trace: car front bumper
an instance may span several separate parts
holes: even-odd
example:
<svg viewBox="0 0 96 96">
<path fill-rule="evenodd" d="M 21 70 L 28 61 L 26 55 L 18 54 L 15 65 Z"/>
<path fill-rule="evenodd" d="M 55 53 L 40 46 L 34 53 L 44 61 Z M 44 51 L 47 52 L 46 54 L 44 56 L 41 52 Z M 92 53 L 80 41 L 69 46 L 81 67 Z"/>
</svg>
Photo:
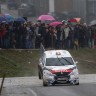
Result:
<svg viewBox="0 0 96 96">
<path fill-rule="evenodd" d="M 74 84 L 79 82 L 79 77 L 77 76 L 72 75 L 70 76 L 49 76 L 44 78 L 44 82 L 45 81 L 50 84 L 56 83 L 59 84 L 57 83 L 61 84 L 64 84 L 69 83 Z"/>
</svg>

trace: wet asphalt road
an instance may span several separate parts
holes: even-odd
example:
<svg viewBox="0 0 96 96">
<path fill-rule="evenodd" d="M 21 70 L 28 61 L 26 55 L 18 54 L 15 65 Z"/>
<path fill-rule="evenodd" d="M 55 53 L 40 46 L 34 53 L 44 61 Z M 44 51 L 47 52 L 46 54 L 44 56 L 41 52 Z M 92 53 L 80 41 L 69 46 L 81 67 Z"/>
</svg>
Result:
<svg viewBox="0 0 96 96">
<path fill-rule="evenodd" d="M 96 96 L 96 84 L 81 84 L 78 86 L 61 86 L 47 87 L 39 87 L 41 86 L 30 88 L 36 92 L 37 96 Z"/>
<path fill-rule="evenodd" d="M 77 84 L 76 86 L 72 85 L 71 86 L 67 85 L 62 85 L 50 86 L 46 87 L 40 86 L 23 86 L 11 87 L 7 87 L 3 90 L 4 94 L 3 92 L 1 96 L 96 96 L 96 84 L 93 83 L 92 85 L 92 83 L 90 84 L 83 83 L 82 85 L 82 83 L 78 86 Z M 5 93 L 6 91 L 6 95 Z"/>
<path fill-rule="evenodd" d="M 4 84 L 3 90 L 2 91 L 2 95 L 0 96 L 96 96 L 96 74 L 91 74 L 87 75 L 80 75 L 80 85 L 61 85 L 51 86 L 43 87 L 42 84 L 42 80 L 39 80 L 38 77 L 34 76 L 36 77 L 29 77 L 13 78 L 6 78 Z M 0 81 L 1 83 L 1 78 Z"/>
</svg>

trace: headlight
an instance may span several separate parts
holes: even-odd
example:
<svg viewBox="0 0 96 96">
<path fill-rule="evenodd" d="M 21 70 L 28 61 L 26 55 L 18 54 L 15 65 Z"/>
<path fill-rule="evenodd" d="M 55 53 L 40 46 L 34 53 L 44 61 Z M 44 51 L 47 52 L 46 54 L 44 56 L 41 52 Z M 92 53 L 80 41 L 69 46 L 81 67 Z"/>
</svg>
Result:
<svg viewBox="0 0 96 96">
<path fill-rule="evenodd" d="M 74 71 L 73 71 L 68 75 L 75 75 Z"/>
<path fill-rule="evenodd" d="M 44 75 L 49 76 L 55 76 L 55 74 L 52 74 L 50 71 L 46 70 L 43 72 Z"/>
<path fill-rule="evenodd" d="M 78 71 L 79 70 L 75 69 L 68 75 L 78 75 Z"/>
<path fill-rule="evenodd" d="M 47 73 L 48 76 L 55 76 L 55 74 L 52 74 L 49 70 Z"/>
</svg>

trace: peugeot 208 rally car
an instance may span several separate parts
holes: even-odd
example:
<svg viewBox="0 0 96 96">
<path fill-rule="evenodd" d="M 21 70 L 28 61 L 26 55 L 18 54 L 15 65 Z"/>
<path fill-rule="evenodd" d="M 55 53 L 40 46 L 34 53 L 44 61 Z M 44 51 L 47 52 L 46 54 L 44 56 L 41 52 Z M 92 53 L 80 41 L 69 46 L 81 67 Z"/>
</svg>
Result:
<svg viewBox="0 0 96 96">
<path fill-rule="evenodd" d="M 43 79 L 43 86 L 45 86 L 59 84 L 69 83 L 70 84 L 79 85 L 79 75 L 78 70 L 76 64 L 77 62 L 74 61 L 71 55 L 68 51 L 64 50 L 47 50 L 49 51 L 44 51 L 44 52 L 39 60 L 38 69 L 38 71 L 39 79 Z"/>
</svg>

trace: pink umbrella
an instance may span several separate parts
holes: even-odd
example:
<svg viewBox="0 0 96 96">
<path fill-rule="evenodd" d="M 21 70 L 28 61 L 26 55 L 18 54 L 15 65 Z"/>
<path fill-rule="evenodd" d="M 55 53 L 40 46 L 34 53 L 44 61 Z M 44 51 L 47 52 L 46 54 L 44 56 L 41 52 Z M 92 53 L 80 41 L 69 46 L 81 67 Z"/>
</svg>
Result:
<svg viewBox="0 0 96 96">
<path fill-rule="evenodd" d="M 46 20 L 51 20 L 49 21 L 54 20 L 55 20 L 53 16 L 49 15 L 42 15 L 40 16 L 39 16 L 37 20 L 45 21 Z"/>
<path fill-rule="evenodd" d="M 54 27 L 58 25 L 62 25 L 62 22 L 57 21 L 53 21 L 55 22 L 49 23 L 51 24 L 49 25 Z"/>
</svg>

